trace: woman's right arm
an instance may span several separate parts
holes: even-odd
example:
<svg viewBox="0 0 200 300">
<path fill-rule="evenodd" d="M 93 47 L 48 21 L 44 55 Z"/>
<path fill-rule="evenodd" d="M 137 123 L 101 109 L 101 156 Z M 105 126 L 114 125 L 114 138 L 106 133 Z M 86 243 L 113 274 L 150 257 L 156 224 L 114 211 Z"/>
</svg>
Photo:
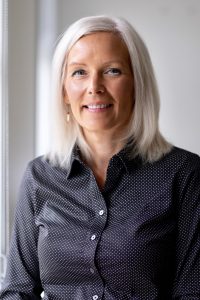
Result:
<svg viewBox="0 0 200 300">
<path fill-rule="evenodd" d="M 0 299 L 5 300 L 37 299 L 41 299 L 40 295 L 42 291 L 40 279 L 39 265 L 37 253 L 38 231 L 35 223 L 34 194 L 34 182 L 32 177 L 30 165 L 29 165 L 23 178 L 20 190 L 18 203 L 17 204 L 15 216 L 14 225 L 8 259 L 6 277 L 4 281 L 3 287 L 0 293 Z"/>
</svg>

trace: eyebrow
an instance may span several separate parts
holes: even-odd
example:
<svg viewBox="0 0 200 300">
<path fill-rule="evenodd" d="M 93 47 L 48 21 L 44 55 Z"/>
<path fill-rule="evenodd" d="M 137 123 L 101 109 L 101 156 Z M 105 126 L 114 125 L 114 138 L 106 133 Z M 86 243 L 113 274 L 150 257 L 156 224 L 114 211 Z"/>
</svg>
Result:
<svg viewBox="0 0 200 300">
<path fill-rule="evenodd" d="M 79 62 L 73 62 L 68 65 L 70 66 L 77 65 L 81 65 L 86 66 L 86 64 Z"/>
<path fill-rule="evenodd" d="M 108 65 L 113 63 L 122 64 L 123 66 L 124 62 L 120 60 L 113 60 L 111 61 L 106 62 L 102 65 Z M 86 66 L 87 64 L 79 62 L 72 62 L 68 65 L 71 66 L 76 66 L 77 65 Z"/>
</svg>

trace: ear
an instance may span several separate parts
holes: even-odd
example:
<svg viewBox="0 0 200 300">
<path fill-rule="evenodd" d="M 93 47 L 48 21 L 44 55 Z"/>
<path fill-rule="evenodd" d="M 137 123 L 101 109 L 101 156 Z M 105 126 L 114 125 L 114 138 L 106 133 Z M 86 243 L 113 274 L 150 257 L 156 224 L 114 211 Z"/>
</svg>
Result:
<svg viewBox="0 0 200 300">
<path fill-rule="evenodd" d="M 63 99 L 66 104 L 70 104 L 69 103 L 68 97 L 64 84 L 62 88 L 62 93 Z"/>
</svg>

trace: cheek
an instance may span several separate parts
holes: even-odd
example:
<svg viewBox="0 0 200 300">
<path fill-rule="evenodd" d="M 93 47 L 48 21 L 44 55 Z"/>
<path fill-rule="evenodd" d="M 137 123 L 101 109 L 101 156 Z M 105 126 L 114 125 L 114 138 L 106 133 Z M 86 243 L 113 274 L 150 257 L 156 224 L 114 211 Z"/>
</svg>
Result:
<svg viewBox="0 0 200 300">
<path fill-rule="evenodd" d="M 117 84 L 115 91 L 116 97 L 118 97 L 120 104 L 123 105 L 123 104 L 128 102 L 129 103 L 132 105 L 134 104 L 134 91 L 133 82 L 128 80 L 129 81 L 125 80 L 118 85 Z"/>
<path fill-rule="evenodd" d="M 66 92 L 68 96 L 69 101 L 72 101 L 76 99 L 82 92 L 84 88 L 82 83 L 80 82 L 76 83 L 78 82 L 73 82 L 69 81 L 71 82 L 67 82 L 65 85 Z"/>
</svg>

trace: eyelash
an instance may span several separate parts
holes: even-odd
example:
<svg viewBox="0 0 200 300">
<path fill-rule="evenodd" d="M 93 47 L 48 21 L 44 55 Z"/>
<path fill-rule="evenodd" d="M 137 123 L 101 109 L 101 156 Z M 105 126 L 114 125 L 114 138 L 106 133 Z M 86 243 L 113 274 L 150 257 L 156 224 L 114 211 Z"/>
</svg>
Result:
<svg viewBox="0 0 200 300">
<path fill-rule="evenodd" d="M 111 68 L 107 70 L 106 70 L 105 74 L 109 74 L 107 73 L 112 72 L 112 75 L 116 76 L 121 74 L 122 73 L 120 69 L 116 68 Z"/>
<path fill-rule="evenodd" d="M 121 70 L 117 68 L 110 68 L 103 73 L 105 74 L 109 74 L 111 71 L 111 75 L 113 76 L 117 76 L 121 74 L 122 74 Z M 72 73 L 72 77 L 76 76 L 81 77 L 85 75 L 86 73 L 86 71 L 82 69 L 78 69 L 80 70 L 77 70 Z"/>
<path fill-rule="evenodd" d="M 77 70 L 72 73 L 72 77 L 75 76 L 80 76 L 80 77 L 86 74 L 85 73 L 85 72 L 83 69 L 79 69 L 81 70 Z M 85 74 L 81 74 L 80 73 L 80 72 L 83 73 L 84 73 Z M 78 74 L 78 73 L 79 73 L 79 74 Z"/>
</svg>

